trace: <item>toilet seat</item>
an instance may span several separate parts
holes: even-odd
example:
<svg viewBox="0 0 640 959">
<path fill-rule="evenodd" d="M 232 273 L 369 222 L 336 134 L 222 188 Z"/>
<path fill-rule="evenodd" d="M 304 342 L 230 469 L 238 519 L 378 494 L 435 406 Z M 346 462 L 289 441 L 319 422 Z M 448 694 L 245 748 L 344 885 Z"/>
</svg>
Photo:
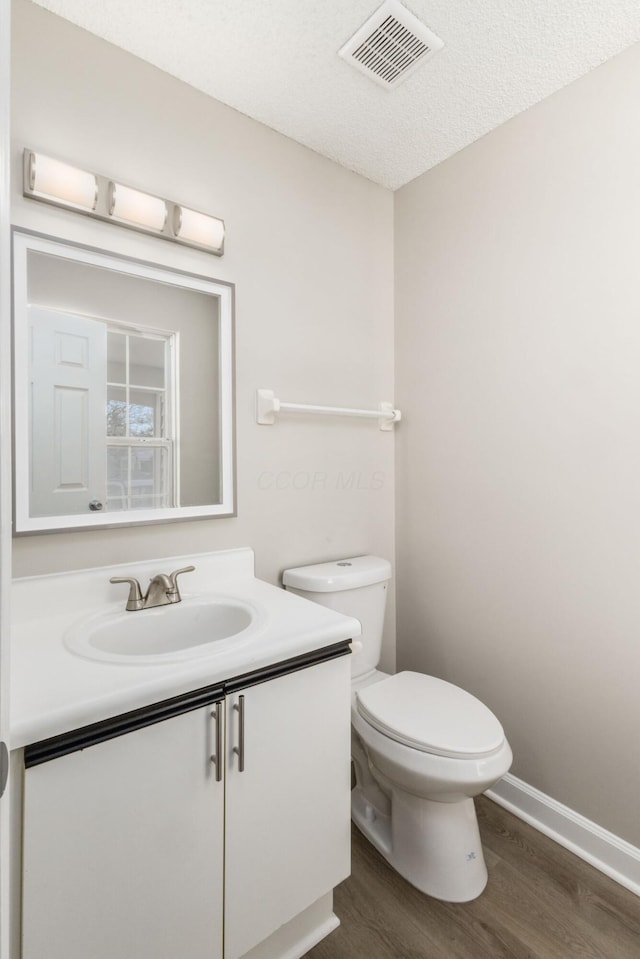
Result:
<svg viewBox="0 0 640 959">
<path fill-rule="evenodd" d="M 381 681 L 357 690 L 355 695 L 358 712 L 364 720 L 384 735 L 409 747 L 439 756 L 458 759 L 481 759 L 500 751 L 505 739 L 503 728 L 495 716 L 484 704 L 469 693 L 452 684 L 428 675 L 407 671 L 390 676 Z"/>
</svg>

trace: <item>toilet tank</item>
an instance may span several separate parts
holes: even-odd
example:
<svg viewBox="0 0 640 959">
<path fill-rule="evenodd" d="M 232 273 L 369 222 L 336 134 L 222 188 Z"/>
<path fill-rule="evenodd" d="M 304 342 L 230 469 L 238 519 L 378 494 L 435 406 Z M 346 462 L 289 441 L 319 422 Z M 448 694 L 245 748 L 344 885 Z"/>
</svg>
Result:
<svg viewBox="0 0 640 959">
<path fill-rule="evenodd" d="M 373 556 L 367 555 L 323 563 L 288 569 L 283 573 L 283 584 L 289 590 L 312 601 L 359 620 L 362 627 L 362 636 L 353 643 L 353 654 L 351 658 L 351 672 L 353 678 L 360 677 L 375 669 L 380 659 L 384 616 L 388 583 L 391 578 L 391 566 L 387 560 Z"/>
</svg>

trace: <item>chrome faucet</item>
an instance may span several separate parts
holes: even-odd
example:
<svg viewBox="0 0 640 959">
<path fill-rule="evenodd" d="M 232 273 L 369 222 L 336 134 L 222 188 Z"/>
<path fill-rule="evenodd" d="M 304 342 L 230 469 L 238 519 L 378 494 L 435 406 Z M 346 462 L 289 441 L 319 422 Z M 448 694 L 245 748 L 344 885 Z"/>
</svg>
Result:
<svg viewBox="0 0 640 959">
<path fill-rule="evenodd" d="M 177 577 L 182 573 L 194 571 L 195 567 L 191 565 L 177 570 L 168 575 L 163 573 L 158 574 L 151 578 L 146 594 L 143 597 L 139 581 L 132 577 L 111 577 L 110 582 L 115 584 L 120 583 L 128 583 L 130 588 L 126 606 L 126 611 L 135 611 L 165 605 L 179 603 L 181 598 L 177 583 Z"/>
</svg>

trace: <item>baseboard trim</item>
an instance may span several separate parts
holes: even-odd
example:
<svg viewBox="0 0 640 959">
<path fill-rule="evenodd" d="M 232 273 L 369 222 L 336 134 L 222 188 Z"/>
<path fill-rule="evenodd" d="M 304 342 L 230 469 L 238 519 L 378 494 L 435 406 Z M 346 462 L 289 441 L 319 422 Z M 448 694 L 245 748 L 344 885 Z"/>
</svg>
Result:
<svg viewBox="0 0 640 959">
<path fill-rule="evenodd" d="M 621 885 L 640 896 L 640 848 L 634 846 L 521 780 L 511 774 L 507 775 L 484 794 L 489 798 L 598 869 Z"/>
</svg>

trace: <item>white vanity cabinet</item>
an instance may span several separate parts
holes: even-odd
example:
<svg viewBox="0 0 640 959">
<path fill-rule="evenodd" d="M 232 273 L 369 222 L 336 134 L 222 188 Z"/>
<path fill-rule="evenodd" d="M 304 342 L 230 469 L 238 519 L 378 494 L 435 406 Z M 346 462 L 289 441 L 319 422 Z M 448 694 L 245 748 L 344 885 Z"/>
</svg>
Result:
<svg viewBox="0 0 640 959">
<path fill-rule="evenodd" d="M 346 643 L 263 670 L 27 748 L 25 758 L 23 846 L 23 959 L 240 959 L 334 888 L 349 873 L 349 722 L 350 674 Z M 222 763 L 210 761 L 221 746 Z M 217 736 L 216 700 L 222 727 Z"/>
<path fill-rule="evenodd" d="M 229 748 L 226 799 L 225 910 L 225 959 L 237 959 L 346 878 L 350 871 L 350 671 L 348 655 L 227 695 L 227 715 Z M 240 705 L 244 710 L 244 772 L 239 772 L 239 755 L 232 750 L 239 747 Z"/>
<path fill-rule="evenodd" d="M 224 784 L 216 781 L 215 769 L 209 758 L 216 735 L 209 704 L 25 769 L 23 827 L 23 959 L 178 959 L 221 959 L 223 942 Z"/>
</svg>

